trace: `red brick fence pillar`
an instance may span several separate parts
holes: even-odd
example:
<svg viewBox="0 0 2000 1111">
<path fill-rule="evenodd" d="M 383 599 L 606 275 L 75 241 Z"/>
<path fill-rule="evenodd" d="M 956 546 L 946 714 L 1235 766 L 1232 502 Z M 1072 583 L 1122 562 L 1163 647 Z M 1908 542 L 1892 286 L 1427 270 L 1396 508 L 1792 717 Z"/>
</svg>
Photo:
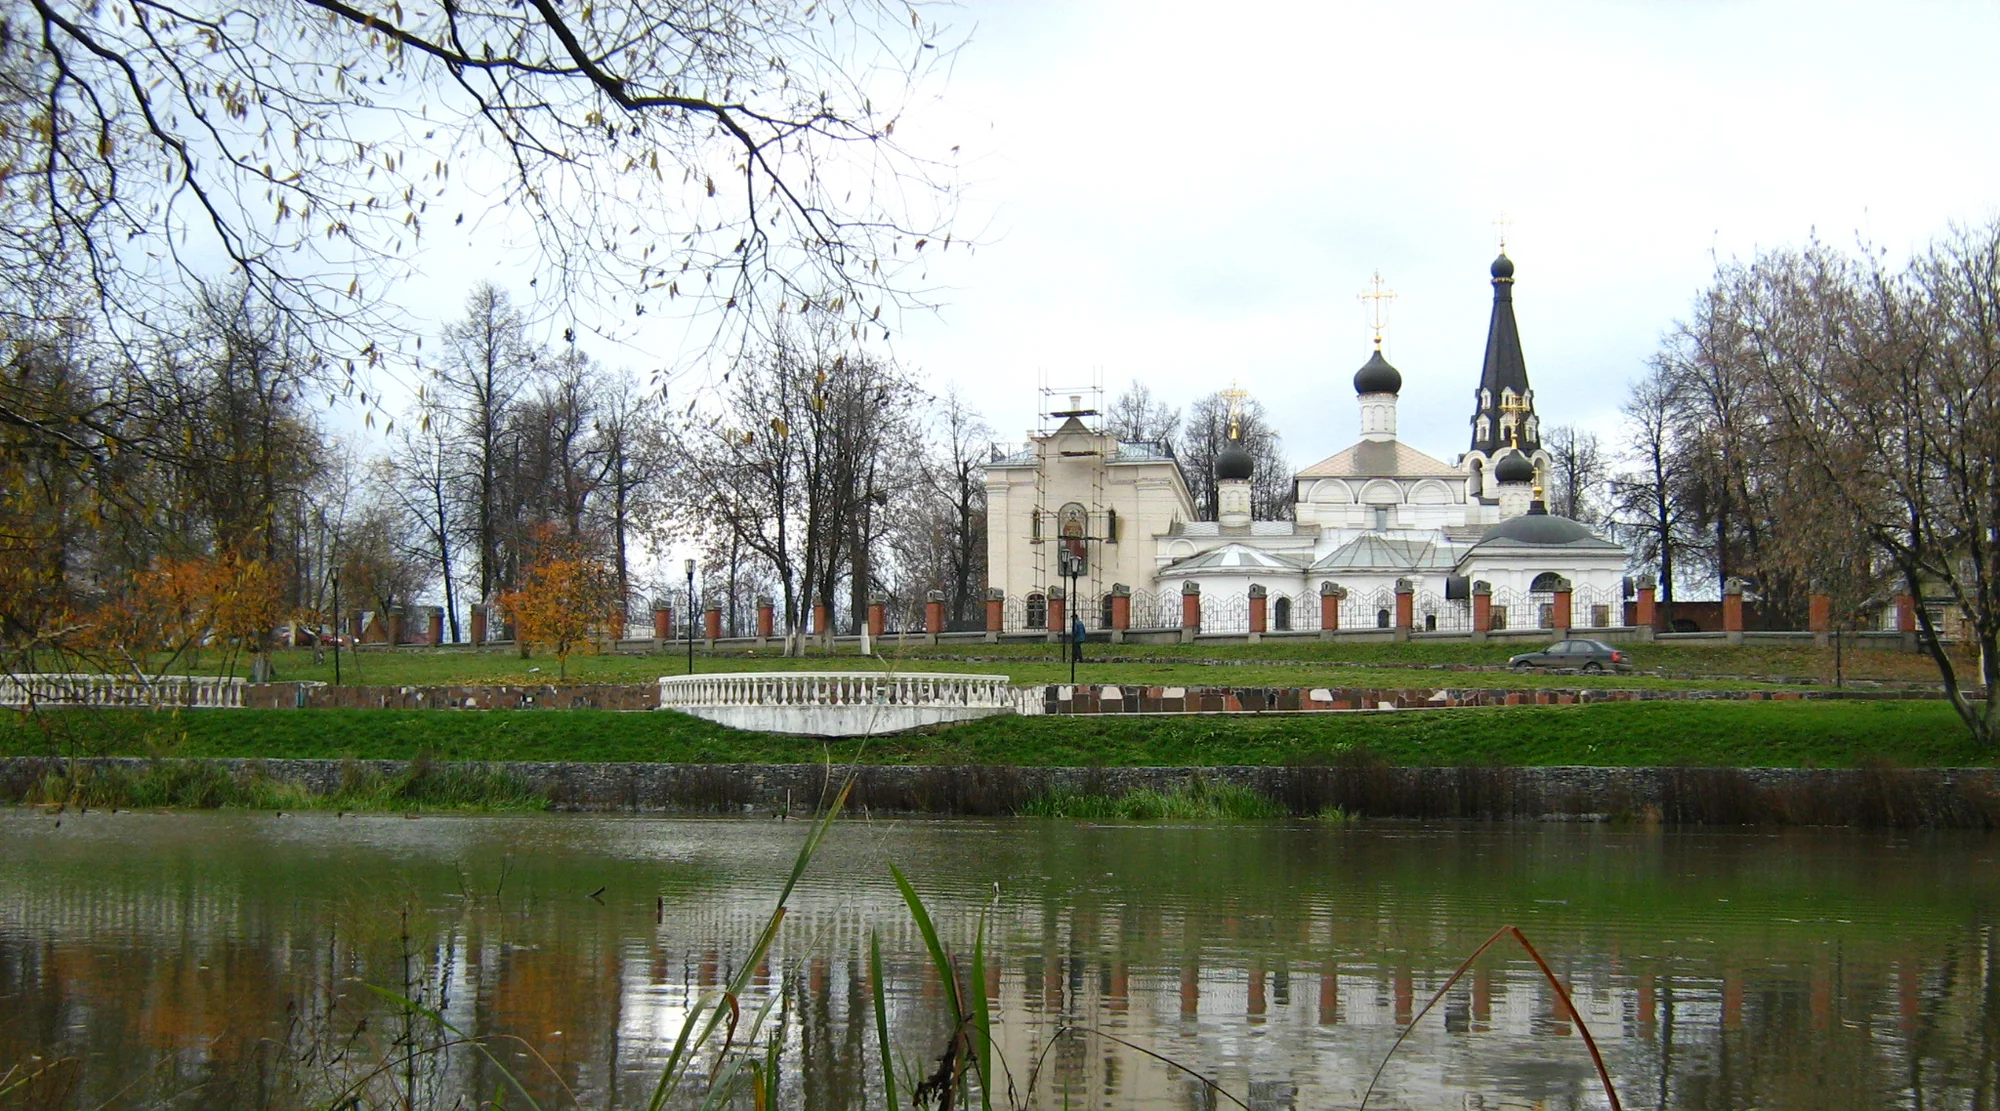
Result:
<svg viewBox="0 0 2000 1111">
<path fill-rule="evenodd" d="M 1005 594 L 1000 588 L 989 588 L 986 601 L 986 641 L 995 642 L 1004 630 L 1004 616 Z"/>
<path fill-rule="evenodd" d="M 1490 582 L 1480 580 L 1473 583 L 1471 589 L 1472 596 L 1473 636 L 1475 640 L 1485 640 L 1493 627 L 1492 608 L 1492 588 Z"/>
<path fill-rule="evenodd" d="M 769 597 L 757 597 L 756 602 L 756 636 L 761 640 L 769 640 L 774 634 L 774 600 Z"/>
<path fill-rule="evenodd" d="M 1813 642 L 1816 647 L 1825 647 L 1829 642 L 1832 624 L 1832 601 L 1830 595 L 1824 592 L 1815 591 L 1809 595 L 1809 630 L 1813 636 Z"/>
<path fill-rule="evenodd" d="M 1552 593 L 1552 622 L 1554 635 L 1558 637 L 1568 636 L 1573 623 L 1573 583 L 1566 578 L 1559 577 Z"/>
<path fill-rule="evenodd" d="M 1324 640 L 1340 630 L 1340 606 L 1347 593 L 1345 588 L 1331 581 L 1321 583 L 1320 596 L 1321 635 Z"/>
<path fill-rule="evenodd" d="M 1398 579 L 1395 585 L 1395 604 L 1394 619 L 1395 639 L 1406 640 L 1413 626 L 1414 614 L 1414 586 L 1409 579 Z"/>
<path fill-rule="evenodd" d="M 1182 584 L 1181 640 L 1185 643 L 1192 642 L 1200 629 L 1201 621 L 1200 588 L 1198 582 L 1188 581 Z"/>
<path fill-rule="evenodd" d="M 1266 630 L 1268 595 L 1267 588 L 1261 584 L 1251 584 L 1248 591 L 1249 621 L 1249 639 L 1254 644 Z"/>
<path fill-rule="evenodd" d="M 1131 612 L 1131 589 L 1128 584 L 1114 583 L 1111 592 L 1111 629 L 1114 642 L 1122 641 L 1124 632 L 1130 628 Z"/>
<path fill-rule="evenodd" d="M 938 636 L 945 631 L 945 593 L 941 591 L 931 591 L 926 594 L 925 617 L 925 629 L 929 642 L 933 644 L 937 643 Z"/>
</svg>

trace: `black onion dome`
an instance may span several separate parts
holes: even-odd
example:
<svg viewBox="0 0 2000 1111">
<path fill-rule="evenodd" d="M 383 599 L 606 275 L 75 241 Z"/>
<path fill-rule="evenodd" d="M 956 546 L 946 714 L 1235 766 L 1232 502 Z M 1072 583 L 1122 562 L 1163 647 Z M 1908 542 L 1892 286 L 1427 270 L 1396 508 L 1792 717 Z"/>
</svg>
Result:
<svg viewBox="0 0 2000 1111">
<path fill-rule="evenodd" d="M 1497 480 L 1502 483 L 1513 484 L 1526 483 L 1533 480 L 1536 472 L 1533 462 L 1524 454 L 1518 451 L 1511 451 L 1503 456 L 1495 468 L 1494 473 Z"/>
<path fill-rule="evenodd" d="M 1231 439 L 1215 458 L 1214 465 L 1216 481 L 1247 480 L 1252 479 L 1255 464 L 1253 459 L 1237 440 Z"/>
<path fill-rule="evenodd" d="M 1509 257 L 1502 253 L 1491 263 L 1490 272 L 1493 279 L 1499 281 L 1507 281 L 1513 278 L 1515 268 L 1514 264 Z"/>
<path fill-rule="evenodd" d="M 1354 383 L 1357 394 L 1385 393 L 1398 394 L 1402 383 L 1400 372 L 1387 362 L 1378 347 L 1367 363 L 1355 374 Z"/>
<path fill-rule="evenodd" d="M 1499 541 L 1531 545 L 1563 545 L 1583 541 L 1601 541 L 1589 528 L 1578 522 L 1564 517 L 1543 513 L 1531 513 L 1502 521 L 1488 528 L 1482 537 L 1481 543 Z"/>
</svg>

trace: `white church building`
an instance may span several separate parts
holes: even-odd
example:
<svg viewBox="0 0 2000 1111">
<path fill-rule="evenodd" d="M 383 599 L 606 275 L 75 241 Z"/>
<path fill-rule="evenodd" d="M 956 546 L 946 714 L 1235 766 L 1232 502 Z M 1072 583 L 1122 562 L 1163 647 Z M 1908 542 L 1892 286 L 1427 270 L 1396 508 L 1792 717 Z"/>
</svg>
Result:
<svg viewBox="0 0 2000 1111">
<path fill-rule="evenodd" d="M 1359 441 L 1293 475 L 1293 520 L 1253 520 L 1250 455 L 1233 444 L 1216 455 L 1217 520 L 1199 520 L 1181 464 L 1161 445 L 1122 443 L 1087 422 L 1096 415 L 1077 406 L 1050 414 L 1062 423 L 987 465 L 989 596 L 1003 602 L 1007 630 L 1049 628 L 1054 613 L 1079 613 L 1089 628 L 1177 628 L 1196 611 L 1201 632 L 1314 632 L 1329 628 L 1455 632 L 1512 628 L 1599 628 L 1622 625 L 1627 551 L 1583 525 L 1547 512 L 1540 495 L 1550 467 L 1512 307 L 1514 263 L 1504 253 L 1492 263 L 1493 307 L 1466 451 L 1447 464 L 1397 439 L 1401 375 L 1377 349 L 1353 378 L 1360 405 Z"/>
</svg>

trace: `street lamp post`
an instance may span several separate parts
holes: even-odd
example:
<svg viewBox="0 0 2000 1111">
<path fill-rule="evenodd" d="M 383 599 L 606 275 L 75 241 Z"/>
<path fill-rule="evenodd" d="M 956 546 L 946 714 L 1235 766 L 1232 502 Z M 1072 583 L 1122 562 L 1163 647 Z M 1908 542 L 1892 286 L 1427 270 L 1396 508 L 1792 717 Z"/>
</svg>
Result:
<svg viewBox="0 0 2000 1111">
<path fill-rule="evenodd" d="M 341 686 L 340 639 L 341 614 L 339 596 L 339 574 L 337 568 L 330 573 L 332 592 L 333 620 L 333 648 L 335 679 L 335 687 Z"/>
<path fill-rule="evenodd" d="M 1081 651 L 1082 639 L 1076 633 L 1081 621 L 1081 599 L 1077 596 L 1078 582 L 1087 569 L 1087 538 L 1079 536 L 1065 541 L 1059 550 L 1058 565 L 1059 577 L 1068 578 L 1066 615 L 1069 627 L 1063 630 L 1059 643 L 1067 642 L 1069 647 L 1070 677 L 1073 686 L 1076 680 L 1076 667 Z"/>
<path fill-rule="evenodd" d="M 1077 562 L 1073 560 L 1070 565 L 1070 583 L 1067 595 L 1067 610 L 1069 611 L 1072 636 L 1070 656 L 1070 679 L 1072 686 L 1076 684 L 1076 670 L 1078 658 L 1081 654 L 1081 637 L 1074 634 L 1081 617 L 1081 612 L 1079 608 L 1081 601 L 1077 594 L 1078 572 Z"/>
<path fill-rule="evenodd" d="M 689 558 L 684 561 L 687 580 L 687 674 L 692 675 L 694 670 L 695 573 L 697 560 Z"/>
</svg>

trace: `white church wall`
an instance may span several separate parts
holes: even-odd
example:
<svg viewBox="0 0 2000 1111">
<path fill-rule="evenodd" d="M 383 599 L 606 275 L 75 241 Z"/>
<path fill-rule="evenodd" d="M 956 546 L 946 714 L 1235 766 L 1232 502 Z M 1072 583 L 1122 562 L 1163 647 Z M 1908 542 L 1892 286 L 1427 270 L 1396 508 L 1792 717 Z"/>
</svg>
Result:
<svg viewBox="0 0 2000 1111">
<path fill-rule="evenodd" d="M 1116 451 L 1116 442 L 1107 436 L 1074 433 L 1052 437 L 1044 448 L 1043 472 L 1038 490 L 1036 466 L 991 467 L 987 470 L 989 584 L 1017 597 L 1058 584 L 1055 514 L 1067 503 L 1081 504 L 1090 511 L 1089 576 L 1077 583 L 1077 593 L 1088 602 L 1121 582 L 1140 590 L 1152 582 L 1157 537 L 1192 515 L 1192 502 L 1172 461 L 1107 463 L 1102 454 L 1062 454 Z M 1115 537 L 1107 539 L 1108 510 L 1116 512 Z M 1039 506 L 1044 513 L 1038 542 L 1034 515 Z"/>
</svg>

